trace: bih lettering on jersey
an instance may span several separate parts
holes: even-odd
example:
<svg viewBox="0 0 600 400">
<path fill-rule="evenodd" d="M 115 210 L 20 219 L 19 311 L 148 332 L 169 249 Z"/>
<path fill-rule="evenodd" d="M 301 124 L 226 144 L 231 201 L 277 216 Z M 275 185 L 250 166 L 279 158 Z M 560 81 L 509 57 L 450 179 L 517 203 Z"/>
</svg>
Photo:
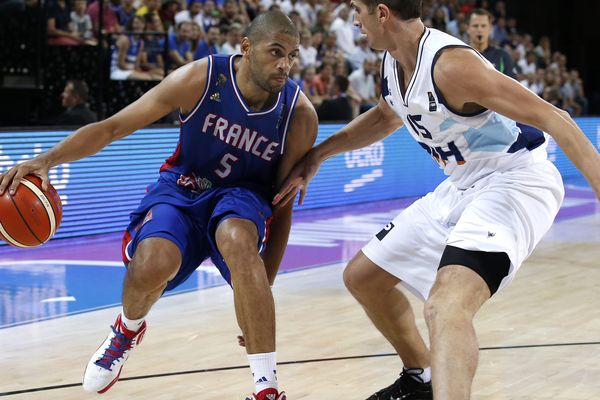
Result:
<svg viewBox="0 0 600 400">
<path fill-rule="evenodd" d="M 161 176 L 193 191 L 200 191 L 216 187 L 242 186 L 253 189 L 266 196 L 270 195 L 274 185 L 278 163 L 284 152 L 287 133 L 300 90 L 298 86 L 289 79 L 275 102 L 269 109 L 254 112 L 249 109 L 241 95 L 237 85 L 234 67 L 235 56 L 214 55 L 209 57 L 207 83 L 205 90 L 196 106 L 187 116 L 180 115 L 180 138 L 176 151 L 161 167 Z"/>
<path fill-rule="evenodd" d="M 416 68 L 404 93 L 400 88 L 397 62 L 389 53 L 385 52 L 382 67 L 382 95 L 386 101 L 404 121 L 411 135 L 432 157 L 448 175 L 467 175 L 475 171 L 485 171 L 481 164 L 496 162 L 501 158 L 505 158 L 507 162 L 540 147 L 538 152 L 546 156 L 543 144 L 547 141 L 545 134 L 537 129 L 517 123 L 495 112 L 486 109 L 472 114 L 464 114 L 450 108 L 434 82 L 433 70 L 438 59 L 444 49 L 462 47 L 474 50 L 461 41 L 438 30 L 426 28 L 419 42 Z M 468 70 L 464 76 L 468 79 Z"/>
</svg>

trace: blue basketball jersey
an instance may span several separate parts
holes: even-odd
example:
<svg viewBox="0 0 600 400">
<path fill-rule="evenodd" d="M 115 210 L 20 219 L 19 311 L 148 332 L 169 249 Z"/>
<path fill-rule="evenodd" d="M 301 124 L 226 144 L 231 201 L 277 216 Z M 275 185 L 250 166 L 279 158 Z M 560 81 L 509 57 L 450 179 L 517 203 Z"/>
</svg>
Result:
<svg viewBox="0 0 600 400">
<path fill-rule="evenodd" d="M 210 188 L 229 187 L 245 187 L 254 190 L 267 198 L 271 196 L 274 188 L 277 168 L 285 147 L 285 142 L 293 111 L 300 92 L 299 87 L 289 78 L 274 104 L 268 109 L 254 112 L 250 110 L 242 97 L 237 85 L 234 59 L 240 55 L 213 55 L 208 57 L 208 71 L 206 88 L 199 101 L 187 116 L 180 115 L 180 140 L 174 153 L 161 168 L 161 176 L 193 191 L 199 192 Z"/>
</svg>

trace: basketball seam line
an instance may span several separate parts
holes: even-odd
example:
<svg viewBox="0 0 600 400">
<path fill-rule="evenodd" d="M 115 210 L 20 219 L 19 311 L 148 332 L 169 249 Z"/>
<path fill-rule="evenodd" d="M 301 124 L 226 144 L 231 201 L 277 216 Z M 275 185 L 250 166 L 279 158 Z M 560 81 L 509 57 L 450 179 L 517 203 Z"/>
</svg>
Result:
<svg viewBox="0 0 600 400">
<path fill-rule="evenodd" d="M 57 228 L 56 223 L 56 216 L 54 208 L 51 201 L 46 193 L 41 190 L 35 183 L 28 179 L 22 179 L 21 184 L 25 185 L 38 199 L 41 205 L 42 205 L 46 212 L 50 226 L 50 232 L 47 239 L 41 243 L 42 244 L 49 240 L 55 233 Z"/>
<path fill-rule="evenodd" d="M 13 197 L 9 195 L 8 197 L 10 198 L 12 202 L 24 223 L 36 240 L 41 244 L 44 243 L 38 237 L 30 226 L 29 224 L 21 212 Z"/>
</svg>

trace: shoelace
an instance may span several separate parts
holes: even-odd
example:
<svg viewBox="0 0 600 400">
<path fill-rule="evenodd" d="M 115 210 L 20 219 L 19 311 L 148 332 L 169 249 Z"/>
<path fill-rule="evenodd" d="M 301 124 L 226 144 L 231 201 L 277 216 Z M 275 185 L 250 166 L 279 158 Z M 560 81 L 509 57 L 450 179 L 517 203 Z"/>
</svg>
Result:
<svg viewBox="0 0 600 400">
<path fill-rule="evenodd" d="M 102 357 L 95 362 L 96 365 L 107 370 L 112 371 L 111 367 L 114 362 L 123 357 L 123 353 L 131 349 L 133 338 L 129 338 L 123 334 L 116 330 L 114 326 L 110 326 L 112 330 L 115 335 L 111 340 L 109 347 L 105 351 Z"/>
</svg>

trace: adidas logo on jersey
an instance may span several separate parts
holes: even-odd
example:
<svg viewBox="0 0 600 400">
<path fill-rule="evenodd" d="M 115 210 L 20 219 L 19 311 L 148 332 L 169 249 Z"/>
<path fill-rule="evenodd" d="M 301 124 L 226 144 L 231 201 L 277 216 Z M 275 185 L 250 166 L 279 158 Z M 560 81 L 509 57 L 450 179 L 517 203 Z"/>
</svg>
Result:
<svg viewBox="0 0 600 400">
<path fill-rule="evenodd" d="M 211 100 L 218 102 L 221 102 L 220 95 L 220 93 L 218 92 L 213 93 L 210 97 L 210 101 Z"/>
</svg>

